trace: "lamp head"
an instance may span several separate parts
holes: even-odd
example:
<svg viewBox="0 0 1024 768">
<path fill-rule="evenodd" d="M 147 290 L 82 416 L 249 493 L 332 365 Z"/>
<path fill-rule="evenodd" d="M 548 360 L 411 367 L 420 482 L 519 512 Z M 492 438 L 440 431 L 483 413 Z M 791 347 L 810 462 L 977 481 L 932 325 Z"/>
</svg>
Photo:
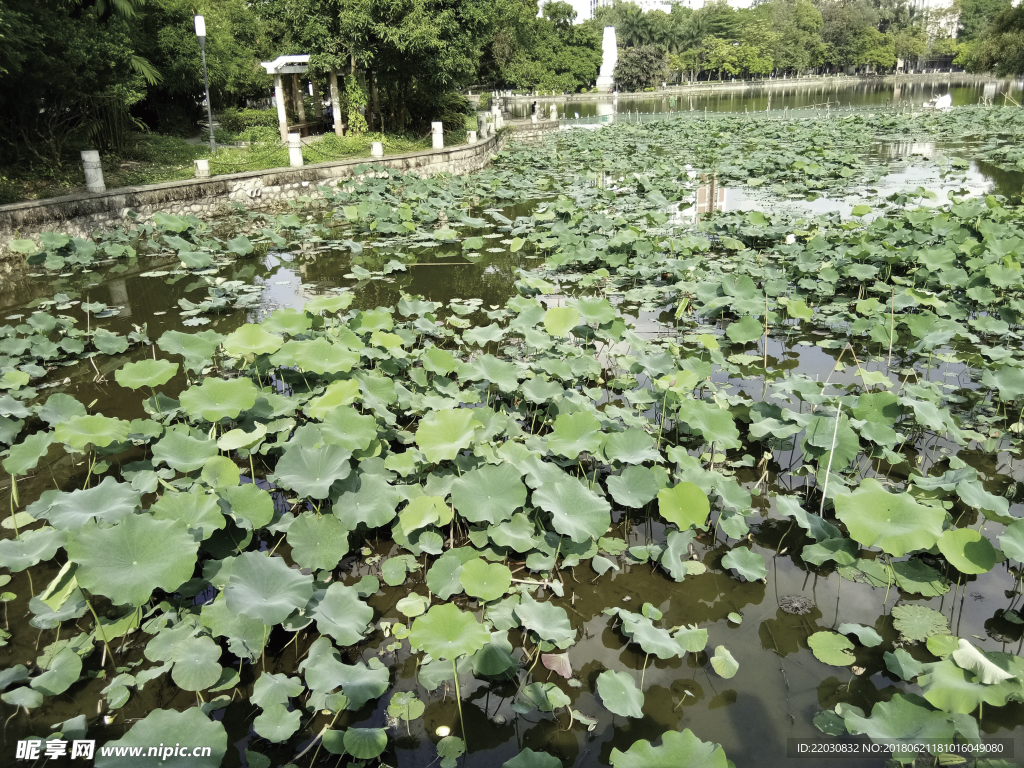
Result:
<svg viewBox="0 0 1024 768">
<path fill-rule="evenodd" d="M 197 36 L 201 38 L 205 38 L 206 34 L 205 20 L 203 16 L 197 14 L 194 18 L 195 25 L 195 29 Z"/>
</svg>

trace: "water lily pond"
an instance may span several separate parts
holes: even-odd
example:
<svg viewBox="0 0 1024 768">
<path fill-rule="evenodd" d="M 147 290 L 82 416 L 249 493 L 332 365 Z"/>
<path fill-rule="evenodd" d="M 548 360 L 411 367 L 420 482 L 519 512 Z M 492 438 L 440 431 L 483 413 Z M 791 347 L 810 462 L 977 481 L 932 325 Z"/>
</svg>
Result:
<svg viewBox="0 0 1024 768">
<path fill-rule="evenodd" d="M 1024 732 L 1024 515 L 1020 448 L 1024 422 L 1023 111 L 972 105 L 942 115 L 884 111 L 814 120 L 722 115 L 561 132 L 540 146 L 510 146 L 478 175 L 421 179 L 369 167 L 345 189 L 318 191 L 281 212 L 237 211 L 216 222 L 166 215 L 82 240 L 52 233 L 8 244 L 28 262 L 0 291 L 0 437 L 7 503 L 0 547 L 5 618 L 0 649 L 5 761 L 24 740 L 96 740 L 96 765 L 354 766 L 503 765 L 512 768 L 789 765 L 789 739 L 898 745 L 897 753 L 843 760 L 850 767 L 935 762 L 943 751 L 972 744 L 988 768 L 1015 765 Z M 208 756 L 122 757 L 101 750 L 164 744 L 210 748 Z"/>
</svg>

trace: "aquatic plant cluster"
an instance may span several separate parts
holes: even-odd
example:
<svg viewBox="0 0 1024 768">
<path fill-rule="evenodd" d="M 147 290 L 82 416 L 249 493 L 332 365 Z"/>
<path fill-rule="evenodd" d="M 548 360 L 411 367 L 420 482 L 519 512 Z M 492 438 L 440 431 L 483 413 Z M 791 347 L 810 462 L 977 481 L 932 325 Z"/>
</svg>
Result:
<svg viewBox="0 0 1024 768">
<path fill-rule="evenodd" d="M 374 169 L 281 215 L 238 214 L 231 238 L 194 217 L 158 216 L 125 232 L 13 242 L 44 274 L 65 275 L 153 258 L 152 278 L 183 273 L 207 281 L 208 299 L 181 304 L 185 326 L 199 326 L 227 308 L 256 311 L 260 290 L 217 272 L 278 248 L 351 253 L 350 279 L 381 280 L 416 260 L 409 250 L 446 248 L 469 261 L 485 258 L 489 239 L 535 260 L 504 305 L 436 302 L 406 294 L 391 307 L 361 306 L 358 291 L 337 289 L 229 330 L 112 333 L 102 325 L 115 308 L 58 294 L 0 329 L 0 438 L 10 489 L 9 537 L 0 542 L 5 604 L 17 623 L 3 637 L 18 658 L 0 673 L 1 696 L 19 733 L 130 746 L 176 742 L 213 748 L 192 766 L 244 758 L 250 766 L 317 764 L 326 757 L 393 764 L 429 736 L 442 766 L 454 766 L 477 740 L 513 739 L 513 722 L 542 723 L 541 738 L 504 763 L 512 768 L 554 768 L 576 762 L 589 739 L 614 730 L 586 761 L 616 766 L 727 766 L 724 748 L 686 727 L 698 671 L 711 684 L 745 674 L 716 624 L 739 626 L 745 615 L 730 608 L 706 625 L 672 607 L 688 589 L 723 580 L 757 591 L 781 562 L 838 584 L 879 610 L 874 625 L 822 617 L 807 596 L 786 595 L 762 636 L 763 651 L 782 657 L 805 650 L 852 681 L 812 719 L 819 732 L 930 744 L 978 741 L 993 713 L 1024 700 L 1024 660 L 1004 647 L 1019 636 L 1024 523 L 1014 514 L 1024 399 L 1024 357 L 1018 339 L 1024 311 L 1024 218 L 1019 207 L 999 197 L 961 197 L 919 208 L 898 200 L 854 207 L 852 218 L 738 212 L 696 222 L 682 213 L 700 172 L 792 197 L 870 187 L 886 172 L 859 151 L 882 134 L 1012 142 L 1020 110 L 976 109 L 925 117 L 847 116 L 814 122 L 723 117 L 566 132 L 540 147 L 513 147 L 477 176 L 420 179 Z M 125 354 L 110 383 L 143 402 L 144 417 L 109 417 L 59 391 L 63 368 Z M 970 581 L 997 579 L 1010 603 L 997 614 L 1000 639 L 961 635 L 951 619 Z M 573 654 L 595 630 L 642 659 L 635 669 Z M 612 601 L 612 584 L 632 578 L 679 586 Z M 649 715 L 651 703 L 660 709 L 650 740 L 610 726 Z M 48 488 L 47 457 L 67 454 L 80 469 Z M 48 708 L 70 697 L 90 712 L 54 725 Z M 499 206 L 526 197 L 538 200 L 531 214 L 507 218 Z M 890 686 L 858 699 L 850 684 L 877 675 Z M 675 685 L 644 687 L 650 671 Z M 801 618 L 776 638 L 785 616 Z"/>
</svg>

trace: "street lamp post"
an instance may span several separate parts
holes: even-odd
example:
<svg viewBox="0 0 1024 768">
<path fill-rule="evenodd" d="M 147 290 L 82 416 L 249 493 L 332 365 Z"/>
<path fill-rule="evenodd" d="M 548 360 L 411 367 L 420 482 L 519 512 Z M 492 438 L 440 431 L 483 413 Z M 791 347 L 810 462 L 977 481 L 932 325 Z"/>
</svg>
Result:
<svg viewBox="0 0 1024 768">
<path fill-rule="evenodd" d="M 209 137 L 211 153 L 216 155 L 216 144 L 214 136 L 212 114 L 205 54 L 206 29 L 204 16 L 198 15 L 194 16 L 195 25 L 195 29 L 199 42 L 201 50 L 203 69 L 206 100 L 210 138 Z"/>
</svg>

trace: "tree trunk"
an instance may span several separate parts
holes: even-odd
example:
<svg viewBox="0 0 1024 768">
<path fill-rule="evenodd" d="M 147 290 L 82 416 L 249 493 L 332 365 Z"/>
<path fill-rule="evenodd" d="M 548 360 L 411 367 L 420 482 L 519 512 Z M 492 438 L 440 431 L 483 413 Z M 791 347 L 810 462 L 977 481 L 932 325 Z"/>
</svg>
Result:
<svg viewBox="0 0 1024 768">
<path fill-rule="evenodd" d="M 367 70 L 367 78 L 370 90 L 370 105 L 368 125 L 369 131 L 374 131 L 380 116 L 379 107 L 379 97 L 375 74 L 372 70 Z"/>
</svg>

